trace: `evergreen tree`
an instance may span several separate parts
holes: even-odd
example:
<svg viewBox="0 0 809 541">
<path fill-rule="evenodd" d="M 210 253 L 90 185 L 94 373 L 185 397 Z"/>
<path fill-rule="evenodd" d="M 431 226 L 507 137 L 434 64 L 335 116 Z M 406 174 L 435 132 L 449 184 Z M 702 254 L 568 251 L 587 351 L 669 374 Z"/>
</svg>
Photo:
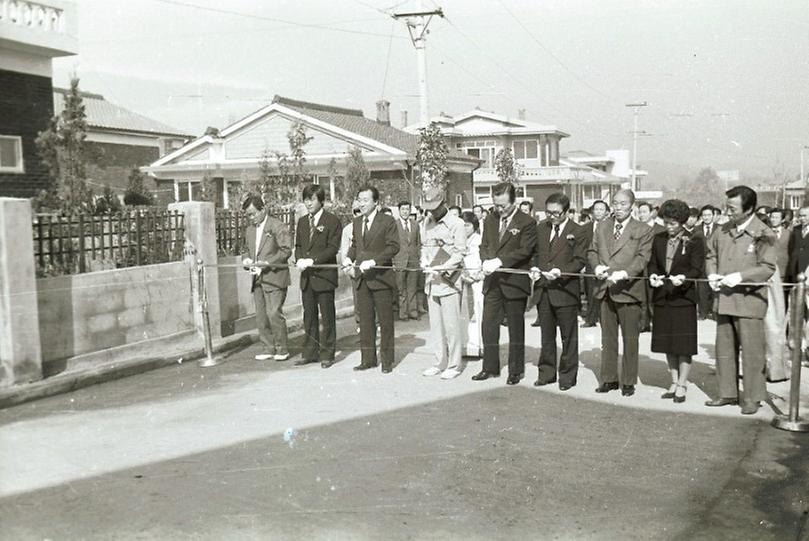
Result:
<svg viewBox="0 0 809 541">
<path fill-rule="evenodd" d="M 448 173 L 448 167 L 447 163 L 449 150 L 444 137 L 441 133 L 439 125 L 434 122 L 419 130 L 420 137 L 416 157 L 421 179 L 422 190 L 437 187 L 444 189 L 446 185 L 446 177 Z"/>
<path fill-rule="evenodd" d="M 520 171 L 520 166 L 515 157 L 510 147 L 504 147 L 495 155 L 495 167 L 496 173 L 501 182 L 508 182 L 516 185 L 518 182 Z"/>
<path fill-rule="evenodd" d="M 145 178 L 138 168 L 133 168 L 129 174 L 127 188 L 124 195 L 124 203 L 129 206 L 148 205 L 154 204 L 154 199 L 152 194 L 146 187 L 144 182 Z"/>
<path fill-rule="evenodd" d="M 362 150 L 357 146 L 353 146 L 349 151 L 346 161 L 346 173 L 343 179 L 342 186 L 343 202 L 346 206 L 350 207 L 357 195 L 358 188 L 368 183 L 370 179 L 370 173 L 366 165 L 362 154 Z"/>
</svg>

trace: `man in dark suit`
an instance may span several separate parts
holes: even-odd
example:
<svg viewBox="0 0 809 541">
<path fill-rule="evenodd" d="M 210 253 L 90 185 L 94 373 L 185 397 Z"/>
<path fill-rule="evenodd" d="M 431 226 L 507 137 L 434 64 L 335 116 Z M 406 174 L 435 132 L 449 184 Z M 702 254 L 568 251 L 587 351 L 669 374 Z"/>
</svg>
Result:
<svg viewBox="0 0 809 541">
<path fill-rule="evenodd" d="M 587 328 L 596 326 L 600 320 L 600 300 L 596 298 L 595 293 L 598 283 L 596 279 L 592 277 L 585 277 L 584 281 L 585 287 L 585 294 L 587 301 L 587 310 L 583 327 Z M 610 210 L 609 206 L 605 201 L 597 200 L 591 206 L 592 223 L 587 224 L 587 244 L 588 248 L 592 240 L 593 236 L 599 224 L 609 217 Z M 589 267 L 589 260 L 585 267 L 586 274 L 593 274 L 593 268 Z"/>
<path fill-rule="evenodd" d="M 398 311 L 400 320 L 414 319 L 418 320 L 420 316 L 417 303 L 418 280 L 420 272 L 416 270 L 404 270 L 418 268 L 420 260 L 420 229 L 417 223 L 410 216 L 411 202 L 403 201 L 398 204 L 399 217 L 396 221 L 400 248 L 398 254 L 394 257 L 393 262 L 396 272 L 396 281 L 398 293 Z"/>
<path fill-rule="evenodd" d="M 776 252 L 776 261 L 780 278 L 785 281 L 788 270 L 789 250 L 790 231 L 784 225 L 784 210 L 780 208 L 774 208 L 770 210 L 768 217 L 768 224 L 776 236 L 775 248 Z"/>
<path fill-rule="evenodd" d="M 357 291 L 357 306 L 360 316 L 361 363 L 353 370 L 366 370 L 377 366 L 376 341 L 376 327 L 378 321 L 381 331 L 380 355 L 383 373 L 390 373 L 393 367 L 394 357 L 394 324 L 392 303 L 393 299 L 392 292 L 396 286 L 394 270 L 387 268 L 380 269 L 375 266 L 390 267 L 394 257 L 399 251 L 399 237 L 394 218 L 378 211 L 379 191 L 373 186 L 364 186 L 359 189 L 357 198 L 362 214 L 354 220 L 353 238 L 347 257 L 343 262 L 344 268 L 353 268 L 353 273 L 357 279 L 354 285 Z"/>
<path fill-rule="evenodd" d="M 711 236 L 718 226 L 715 222 L 715 217 L 714 208 L 711 204 L 703 206 L 700 210 L 700 214 L 702 223 L 693 230 L 693 235 L 700 238 L 706 246 Z M 707 282 L 697 282 L 696 288 L 698 303 L 698 315 L 699 319 L 714 318 L 713 312 L 714 294 Z"/>
<path fill-rule="evenodd" d="M 585 265 L 588 235 L 586 229 L 576 224 L 568 215 L 570 199 L 563 193 L 553 193 L 545 200 L 545 211 L 548 219 L 537 225 L 537 248 L 532 271 L 534 279 L 538 280 L 532 301 L 536 300 L 539 315 L 541 338 L 541 352 L 538 365 L 539 371 L 535 386 L 542 386 L 556 382 L 558 371 L 559 390 L 566 391 L 576 384 L 578 365 L 578 330 L 577 321 L 580 302 L 579 276 L 562 276 L 562 273 L 579 273 Z M 557 326 L 562 338 L 562 351 L 557 371 L 556 346 Z"/>
<path fill-rule="evenodd" d="M 633 396 L 638 376 L 638 347 L 641 312 L 646 295 L 646 283 L 642 277 L 651 254 L 652 229 L 647 225 L 631 217 L 631 212 L 635 199 L 632 190 L 619 190 L 612 198 L 614 216 L 599 225 L 588 251 L 588 259 L 599 282 L 595 295 L 601 300 L 601 331 L 602 340 L 601 383 L 596 392 L 603 393 L 619 389 L 618 358 L 618 334 L 620 329 L 623 339 L 622 395 Z"/>
<path fill-rule="evenodd" d="M 297 221 L 295 248 L 296 265 L 301 272 L 300 283 L 303 311 L 304 339 L 301 359 L 294 364 L 299 365 L 320 361 L 323 368 L 328 368 L 334 363 L 336 338 L 335 291 L 338 285 L 337 268 L 329 269 L 311 268 L 319 265 L 336 264 L 341 238 L 341 222 L 335 215 L 322 208 L 325 197 L 324 189 L 319 184 L 310 184 L 305 187 L 302 194 L 302 199 L 308 213 Z M 320 333 L 320 316 L 323 321 L 323 334 Z"/>
<path fill-rule="evenodd" d="M 809 206 L 802 206 L 798 212 L 798 225 L 794 227 L 789 239 L 788 248 L 788 255 L 789 253 L 787 279 L 791 282 L 796 281 L 798 274 L 805 273 L 809 263 Z"/>
<path fill-rule="evenodd" d="M 288 334 L 283 308 L 290 282 L 288 263 L 292 250 L 292 239 L 288 226 L 277 219 L 268 215 L 263 201 L 260 195 L 248 195 L 242 206 L 252 223 L 246 230 L 246 240 L 250 255 L 243 260 L 243 264 L 253 275 L 251 290 L 255 301 L 257 330 L 265 351 L 255 356 L 256 360 L 267 360 L 272 358 L 279 362 L 289 359 Z"/>
<path fill-rule="evenodd" d="M 481 268 L 485 276 L 483 285 L 484 297 L 484 310 L 482 320 L 482 330 L 484 345 L 483 369 L 471 379 L 478 381 L 500 376 L 499 344 L 500 324 L 505 313 L 509 335 L 509 376 L 506 384 L 515 385 L 524 377 L 525 351 L 524 341 L 525 327 L 524 315 L 527 299 L 531 292 L 530 277 L 526 274 L 514 274 L 496 271 L 501 268 L 530 270 L 533 256 L 536 249 L 536 222 L 529 216 L 519 211 L 516 205 L 516 191 L 512 183 L 503 182 L 493 186 L 494 211 L 486 219 L 480 248 Z"/>
</svg>

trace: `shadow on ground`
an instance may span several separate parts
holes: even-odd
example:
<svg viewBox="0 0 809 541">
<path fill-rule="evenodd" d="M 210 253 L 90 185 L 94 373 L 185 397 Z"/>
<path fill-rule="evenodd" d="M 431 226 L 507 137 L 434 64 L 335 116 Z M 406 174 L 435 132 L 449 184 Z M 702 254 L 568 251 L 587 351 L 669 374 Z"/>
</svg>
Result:
<svg viewBox="0 0 809 541">
<path fill-rule="evenodd" d="M 671 539 L 695 534 L 692 525 L 701 523 L 698 533 L 714 532 L 713 538 L 781 539 L 792 535 L 803 510 L 790 503 L 767 495 L 786 474 L 797 476 L 791 491 L 805 490 L 806 454 L 786 434 L 743 420 L 637 410 L 544 393 L 521 387 L 497 387 L 463 396 L 257 440 L 78 481 L 1 500 L 0 517 L 5 536 L 10 539 L 87 538 L 324 539 L 548 539 L 552 538 Z M 732 509 L 716 505 L 725 486 L 738 481 L 759 432 L 801 459 L 787 458 L 775 481 L 762 473 L 744 505 L 775 517 L 767 529 L 756 523 L 760 517 L 741 504 Z M 732 521 L 711 519 L 717 506 L 732 514 Z"/>
</svg>

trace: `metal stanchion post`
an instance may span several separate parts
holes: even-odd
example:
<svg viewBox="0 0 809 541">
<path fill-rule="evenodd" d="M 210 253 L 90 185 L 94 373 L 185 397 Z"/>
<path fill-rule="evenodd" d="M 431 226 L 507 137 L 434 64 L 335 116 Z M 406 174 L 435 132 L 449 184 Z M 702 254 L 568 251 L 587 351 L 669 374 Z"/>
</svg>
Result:
<svg viewBox="0 0 809 541">
<path fill-rule="evenodd" d="M 208 302 L 205 284 L 205 269 L 202 259 L 197 259 L 198 291 L 198 297 L 202 318 L 205 356 L 197 362 L 199 367 L 209 367 L 217 365 L 220 359 L 214 357 L 212 341 L 210 329 L 210 320 L 208 310 Z"/>
<path fill-rule="evenodd" d="M 781 415 L 775 417 L 772 422 L 772 426 L 784 430 L 796 432 L 809 432 L 809 420 L 800 419 L 799 412 L 802 349 L 802 337 L 804 321 L 804 310 L 806 287 L 804 274 L 800 274 L 797 279 L 797 283 L 793 290 L 793 298 L 791 302 L 792 315 L 790 323 L 790 328 L 792 336 L 791 371 L 789 416 Z"/>
</svg>

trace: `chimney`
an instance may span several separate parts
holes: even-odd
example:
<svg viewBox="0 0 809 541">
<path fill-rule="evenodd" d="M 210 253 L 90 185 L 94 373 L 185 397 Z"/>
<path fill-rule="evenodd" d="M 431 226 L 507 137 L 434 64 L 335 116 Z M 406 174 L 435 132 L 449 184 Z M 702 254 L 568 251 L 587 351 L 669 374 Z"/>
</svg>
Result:
<svg viewBox="0 0 809 541">
<path fill-rule="evenodd" d="M 526 120 L 526 109 L 518 109 L 517 116 L 518 119 L 521 120 Z"/>
<path fill-rule="evenodd" d="M 406 110 L 402 110 L 401 113 L 401 118 L 402 126 L 403 128 L 407 126 L 408 126 L 408 111 Z"/>
<path fill-rule="evenodd" d="M 390 126 L 390 102 L 384 99 L 376 102 L 377 110 L 377 122 L 385 125 Z"/>
</svg>

